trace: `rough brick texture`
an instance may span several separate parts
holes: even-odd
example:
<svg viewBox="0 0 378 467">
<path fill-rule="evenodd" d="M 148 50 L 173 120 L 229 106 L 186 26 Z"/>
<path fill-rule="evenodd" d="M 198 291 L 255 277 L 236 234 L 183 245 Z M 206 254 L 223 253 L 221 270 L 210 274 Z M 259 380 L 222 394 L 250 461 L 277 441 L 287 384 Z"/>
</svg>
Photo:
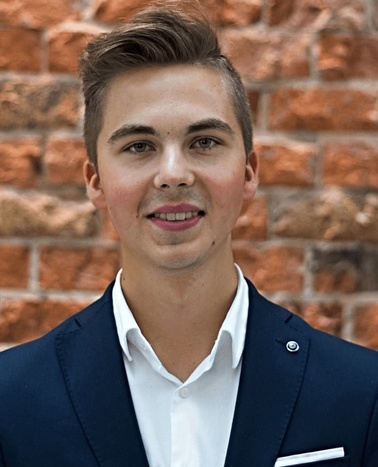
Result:
<svg viewBox="0 0 378 467">
<path fill-rule="evenodd" d="M 374 348 L 378 346 L 378 0 L 202 0 L 203 7 L 216 26 L 222 46 L 242 75 L 253 113 L 255 150 L 259 158 L 260 184 L 255 201 L 245 204 L 233 233 L 235 259 L 263 293 L 295 312 L 317 328 Z M 0 0 L 0 347 L 36 338 L 98 296 L 115 274 L 120 264 L 118 238 L 106 212 L 97 213 L 86 198 L 81 169 L 86 156 L 81 136 L 82 104 L 77 76 L 77 60 L 81 50 L 90 38 L 129 17 L 151 0 Z"/>
</svg>

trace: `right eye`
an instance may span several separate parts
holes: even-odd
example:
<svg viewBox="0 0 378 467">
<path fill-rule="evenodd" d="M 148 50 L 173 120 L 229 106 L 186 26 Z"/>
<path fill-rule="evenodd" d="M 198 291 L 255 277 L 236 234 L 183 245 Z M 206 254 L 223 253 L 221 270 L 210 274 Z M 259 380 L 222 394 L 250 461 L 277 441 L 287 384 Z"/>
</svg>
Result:
<svg viewBox="0 0 378 467">
<path fill-rule="evenodd" d="M 141 153 L 150 151 L 154 150 L 153 146 L 148 143 L 144 142 L 137 142 L 125 147 L 123 150 L 124 152 Z"/>
</svg>

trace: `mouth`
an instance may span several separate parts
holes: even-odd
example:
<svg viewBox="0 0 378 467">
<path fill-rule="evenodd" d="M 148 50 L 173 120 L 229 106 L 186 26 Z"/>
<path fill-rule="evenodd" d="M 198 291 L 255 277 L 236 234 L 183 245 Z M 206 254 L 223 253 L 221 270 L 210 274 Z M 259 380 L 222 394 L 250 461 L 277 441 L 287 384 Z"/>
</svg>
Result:
<svg viewBox="0 0 378 467">
<path fill-rule="evenodd" d="M 199 216 L 201 217 L 205 215 L 204 211 L 198 210 L 200 211 L 171 212 L 159 212 L 151 214 L 147 217 L 151 219 L 160 219 L 165 221 L 174 222 L 178 222 L 188 220 Z"/>
</svg>

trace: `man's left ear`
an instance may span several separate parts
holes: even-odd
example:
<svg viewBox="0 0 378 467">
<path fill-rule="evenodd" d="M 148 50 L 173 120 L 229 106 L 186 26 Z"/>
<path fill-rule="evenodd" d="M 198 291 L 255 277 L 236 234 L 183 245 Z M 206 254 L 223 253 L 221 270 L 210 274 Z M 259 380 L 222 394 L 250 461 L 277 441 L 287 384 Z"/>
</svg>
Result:
<svg viewBox="0 0 378 467">
<path fill-rule="evenodd" d="M 256 153 L 252 150 L 248 158 L 245 170 L 245 177 L 243 199 L 244 201 L 248 201 L 252 200 L 255 195 L 257 189 L 258 183 L 258 162 Z"/>
</svg>

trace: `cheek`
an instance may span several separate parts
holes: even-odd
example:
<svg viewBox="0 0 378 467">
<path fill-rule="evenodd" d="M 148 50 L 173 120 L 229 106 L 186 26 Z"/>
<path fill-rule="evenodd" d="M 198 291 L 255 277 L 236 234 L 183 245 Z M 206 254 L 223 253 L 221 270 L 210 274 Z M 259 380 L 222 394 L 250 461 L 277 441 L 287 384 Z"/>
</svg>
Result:
<svg viewBox="0 0 378 467">
<path fill-rule="evenodd" d="M 240 211 L 243 199 L 244 176 L 244 172 L 237 171 L 233 172 L 231 170 L 228 174 L 216 179 L 212 179 L 212 190 L 213 198 L 219 208 L 221 208 L 224 213 L 224 217 L 229 219 L 231 214 L 232 218 L 237 218 Z"/>
</svg>

